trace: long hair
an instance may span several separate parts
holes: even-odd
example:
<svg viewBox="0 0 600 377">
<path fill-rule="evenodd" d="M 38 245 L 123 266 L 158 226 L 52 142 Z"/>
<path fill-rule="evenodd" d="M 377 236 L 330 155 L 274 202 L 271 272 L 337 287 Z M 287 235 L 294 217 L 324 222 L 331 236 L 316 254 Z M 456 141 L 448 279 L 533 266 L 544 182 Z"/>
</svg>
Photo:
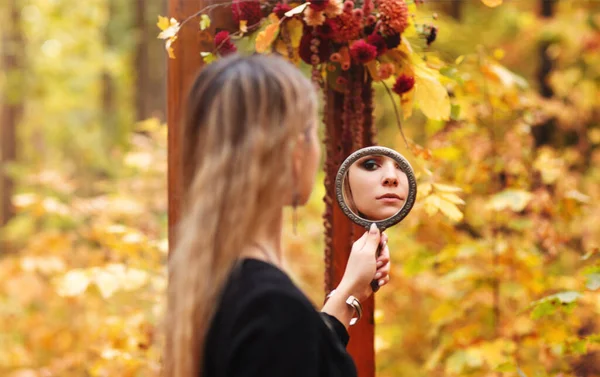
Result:
<svg viewBox="0 0 600 377">
<path fill-rule="evenodd" d="M 204 364 L 205 339 L 226 281 L 242 250 L 254 239 L 262 227 L 273 224 L 281 215 L 282 207 L 289 203 L 288 193 L 293 192 L 292 153 L 301 133 L 310 128 L 317 108 L 316 92 L 311 83 L 296 67 L 281 58 L 255 55 L 250 57 L 231 56 L 210 64 L 201 70 L 190 90 L 185 121 L 182 127 L 183 198 L 182 217 L 177 230 L 175 248 L 170 255 L 165 339 L 164 370 L 166 377 L 195 377 L 201 375 Z"/>
</svg>

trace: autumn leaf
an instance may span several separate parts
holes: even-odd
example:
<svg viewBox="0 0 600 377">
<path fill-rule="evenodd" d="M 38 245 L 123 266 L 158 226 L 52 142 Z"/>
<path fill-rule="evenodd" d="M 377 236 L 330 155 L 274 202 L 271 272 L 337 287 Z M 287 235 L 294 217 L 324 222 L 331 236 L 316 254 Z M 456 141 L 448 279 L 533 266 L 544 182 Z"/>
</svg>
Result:
<svg viewBox="0 0 600 377">
<path fill-rule="evenodd" d="M 209 52 L 202 52 L 200 53 L 202 57 L 204 62 L 207 64 L 209 64 L 217 60 L 217 57 L 213 54 Z"/>
<path fill-rule="evenodd" d="M 249 21 L 245 20 L 240 20 L 239 25 L 239 29 L 242 33 L 246 33 L 248 32 L 247 23 Z"/>
<path fill-rule="evenodd" d="M 381 79 L 378 73 L 377 62 L 375 60 L 368 62 L 366 65 L 369 73 L 373 81 L 378 81 Z"/>
<path fill-rule="evenodd" d="M 484 4 L 489 7 L 496 7 L 502 4 L 503 0 L 481 0 L 483 4 Z"/>
<path fill-rule="evenodd" d="M 286 27 L 288 31 L 290 39 L 291 45 L 295 48 L 299 47 L 303 32 L 303 25 L 302 21 L 294 18 L 286 22 Z"/>
<path fill-rule="evenodd" d="M 204 14 L 202 14 L 200 18 L 200 24 L 199 22 L 200 30 L 204 30 L 210 27 L 211 23 L 210 17 L 208 15 Z"/>
<path fill-rule="evenodd" d="M 449 95 L 445 88 L 435 76 L 431 69 L 424 67 L 415 67 L 415 101 L 423 113 L 429 118 L 435 120 L 449 120 L 451 108 Z"/>
<path fill-rule="evenodd" d="M 440 211 L 449 218 L 454 221 L 459 221 L 463 219 L 463 214 L 453 202 L 447 200 L 436 194 L 432 194 L 424 200 L 424 204 L 426 212 L 431 216 Z"/>
<path fill-rule="evenodd" d="M 533 196 L 531 193 L 523 190 L 513 189 L 507 189 L 493 196 L 487 204 L 488 208 L 495 209 L 493 210 L 500 211 L 506 209 L 511 209 L 512 211 L 519 212 L 523 210 L 527 205 Z"/>
<path fill-rule="evenodd" d="M 270 16 L 269 18 L 272 23 L 266 27 L 263 31 L 259 32 L 256 38 L 256 45 L 255 43 L 256 52 L 260 53 L 264 53 L 271 46 L 278 34 L 279 30 L 279 23 L 276 19 L 275 22 Z"/>
<path fill-rule="evenodd" d="M 168 39 L 172 38 L 176 35 L 179 30 L 180 26 L 178 21 L 174 18 L 168 19 L 165 17 L 159 16 L 159 22 L 158 20 L 157 25 L 161 30 L 158 36 L 159 39 Z"/>
</svg>

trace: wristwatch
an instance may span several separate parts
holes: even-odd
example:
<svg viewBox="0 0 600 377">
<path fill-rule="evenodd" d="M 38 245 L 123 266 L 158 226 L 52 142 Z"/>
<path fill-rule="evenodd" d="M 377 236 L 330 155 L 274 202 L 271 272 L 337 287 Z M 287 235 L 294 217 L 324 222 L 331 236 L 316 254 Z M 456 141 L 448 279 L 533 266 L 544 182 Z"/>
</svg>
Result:
<svg viewBox="0 0 600 377">
<path fill-rule="evenodd" d="M 352 326 L 362 317 L 362 306 L 359 300 L 355 297 L 351 295 L 345 300 L 346 304 L 353 308 L 356 314 L 356 317 L 351 318 L 349 325 Z M 330 298 L 336 291 L 334 288 L 327 296 L 327 298 Z"/>
</svg>

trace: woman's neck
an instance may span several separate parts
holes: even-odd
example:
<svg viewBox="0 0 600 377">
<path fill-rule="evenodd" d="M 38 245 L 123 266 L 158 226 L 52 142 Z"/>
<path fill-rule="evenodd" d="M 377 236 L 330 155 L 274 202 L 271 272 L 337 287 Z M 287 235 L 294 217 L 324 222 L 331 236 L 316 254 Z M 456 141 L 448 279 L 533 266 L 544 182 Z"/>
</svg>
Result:
<svg viewBox="0 0 600 377">
<path fill-rule="evenodd" d="M 269 262 L 281 267 L 282 265 L 282 249 L 281 245 L 282 231 L 282 213 L 281 211 L 271 224 L 267 224 L 260 230 L 255 238 L 245 247 L 240 256 L 243 258 L 247 257 L 261 260 Z"/>
</svg>

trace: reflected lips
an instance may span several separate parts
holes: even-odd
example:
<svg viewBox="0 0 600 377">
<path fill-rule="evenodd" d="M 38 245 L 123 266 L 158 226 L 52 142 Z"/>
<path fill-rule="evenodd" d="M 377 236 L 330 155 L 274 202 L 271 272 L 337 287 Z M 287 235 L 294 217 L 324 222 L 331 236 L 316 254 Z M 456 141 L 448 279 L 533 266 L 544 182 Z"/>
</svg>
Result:
<svg viewBox="0 0 600 377">
<path fill-rule="evenodd" d="M 383 201 L 387 203 L 395 203 L 404 199 L 397 195 L 392 193 L 390 193 L 382 195 L 376 198 L 379 200 Z"/>
</svg>

